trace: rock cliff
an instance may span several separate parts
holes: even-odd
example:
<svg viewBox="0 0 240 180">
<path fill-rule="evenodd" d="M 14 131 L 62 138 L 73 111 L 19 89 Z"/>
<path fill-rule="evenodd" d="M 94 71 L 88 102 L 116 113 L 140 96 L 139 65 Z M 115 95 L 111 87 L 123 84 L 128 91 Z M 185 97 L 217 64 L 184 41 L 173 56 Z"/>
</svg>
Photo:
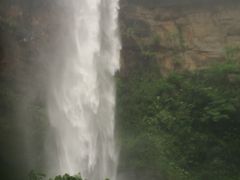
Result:
<svg viewBox="0 0 240 180">
<path fill-rule="evenodd" d="M 205 67 L 217 61 L 222 61 L 225 57 L 232 58 L 237 57 L 240 43 L 240 3 L 236 1 L 200 1 L 196 0 L 188 1 L 155 1 L 152 3 L 143 3 L 134 1 L 130 2 L 122 0 L 120 15 L 123 48 L 122 53 L 122 71 L 126 73 L 138 63 L 142 60 L 149 61 L 154 60 L 158 65 L 163 75 L 171 71 L 177 71 L 186 69 L 191 70 Z"/>
</svg>

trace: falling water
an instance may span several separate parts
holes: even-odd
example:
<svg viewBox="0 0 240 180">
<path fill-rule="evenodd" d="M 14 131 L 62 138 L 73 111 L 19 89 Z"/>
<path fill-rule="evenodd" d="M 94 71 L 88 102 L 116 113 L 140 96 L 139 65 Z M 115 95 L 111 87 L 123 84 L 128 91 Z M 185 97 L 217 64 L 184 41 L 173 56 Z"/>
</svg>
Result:
<svg viewBox="0 0 240 180">
<path fill-rule="evenodd" d="M 118 155 L 115 144 L 114 135 L 114 118 L 115 96 L 114 81 L 113 77 L 115 72 L 119 67 L 119 57 L 120 45 L 117 30 L 118 26 L 117 22 L 118 18 L 118 0 L 61 0 L 67 4 L 66 8 L 71 8 L 72 17 L 68 24 L 70 37 L 65 39 L 65 43 L 71 48 L 71 54 L 65 55 L 61 73 L 55 75 L 55 86 L 50 87 L 52 96 L 49 102 L 49 113 L 50 123 L 55 130 L 55 141 L 57 145 L 57 156 L 59 169 L 59 173 L 67 173 L 74 174 L 81 172 L 82 177 L 92 180 L 103 180 L 107 178 L 115 180 Z"/>
</svg>

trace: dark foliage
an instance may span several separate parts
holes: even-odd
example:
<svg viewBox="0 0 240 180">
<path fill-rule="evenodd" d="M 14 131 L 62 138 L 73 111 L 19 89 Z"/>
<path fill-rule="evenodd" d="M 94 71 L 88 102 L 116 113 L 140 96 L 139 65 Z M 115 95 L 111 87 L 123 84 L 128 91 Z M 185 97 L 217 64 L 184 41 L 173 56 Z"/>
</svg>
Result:
<svg viewBox="0 0 240 180">
<path fill-rule="evenodd" d="M 145 68 L 144 70 L 139 68 L 137 73 L 131 75 L 127 78 L 118 78 L 117 114 L 122 140 L 122 149 L 123 163 L 119 169 L 131 169 L 139 174 L 139 179 L 147 179 L 142 177 L 142 172 L 149 173 L 153 179 L 192 179 L 231 180 L 240 178 L 239 170 L 240 164 L 240 100 L 240 68 L 237 63 L 229 62 L 224 64 L 220 64 L 201 71 L 181 73 L 178 74 L 174 73 L 165 78 L 159 78 L 153 69 L 151 73 Z"/>
</svg>

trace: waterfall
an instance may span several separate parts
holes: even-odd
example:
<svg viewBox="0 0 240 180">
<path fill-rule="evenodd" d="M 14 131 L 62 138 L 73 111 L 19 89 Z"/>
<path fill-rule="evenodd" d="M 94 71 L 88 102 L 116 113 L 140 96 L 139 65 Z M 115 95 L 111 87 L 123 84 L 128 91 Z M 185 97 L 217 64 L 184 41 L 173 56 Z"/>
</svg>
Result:
<svg viewBox="0 0 240 180">
<path fill-rule="evenodd" d="M 119 67 L 119 60 L 120 44 L 118 34 L 118 0 L 62 0 L 61 3 L 65 3 L 65 7 L 71 13 L 71 17 L 66 24 L 68 29 L 62 49 L 65 53 L 64 47 L 69 48 L 71 52 L 62 56 L 63 61 L 59 61 L 61 70 L 55 72 L 50 91 L 50 96 L 48 105 L 50 124 L 53 128 L 55 133 L 54 137 L 57 148 L 56 156 L 58 163 L 58 173 L 66 173 L 75 174 L 80 172 L 83 177 L 92 180 L 104 180 L 105 178 L 116 179 L 116 174 L 118 155 L 117 149 L 115 144 L 114 129 L 114 115 L 115 99 L 114 74 Z"/>
</svg>

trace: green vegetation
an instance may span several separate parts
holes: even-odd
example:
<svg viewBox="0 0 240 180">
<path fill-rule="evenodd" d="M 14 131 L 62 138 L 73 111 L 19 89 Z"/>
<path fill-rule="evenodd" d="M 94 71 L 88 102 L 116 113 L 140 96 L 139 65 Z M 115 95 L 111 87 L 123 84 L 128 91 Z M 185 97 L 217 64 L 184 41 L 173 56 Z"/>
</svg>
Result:
<svg viewBox="0 0 240 180">
<path fill-rule="evenodd" d="M 67 174 L 66 174 L 62 176 L 61 175 L 57 176 L 55 178 L 51 178 L 48 180 L 82 180 L 81 176 L 80 174 L 73 176 L 71 176 Z M 29 174 L 29 180 L 44 180 L 46 179 L 46 175 L 41 173 L 36 173 L 35 171 L 31 171 Z"/>
<path fill-rule="evenodd" d="M 71 176 L 68 174 L 62 175 L 64 176 L 59 175 L 53 178 L 48 179 L 51 180 L 83 180 L 80 173 L 76 174 L 78 175 Z M 28 179 L 31 180 L 44 180 L 46 179 L 46 175 L 42 173 L 38 173 L 32 170 L 29 174 Z M 107 177 L 105 180 L 109 180 Z"/>
<path fill-rule="evenodd" d="M 122 162 L 120 166 L 120 171 L 135 171 L 138 175 L 137 179 L 161 179 L 159 178 L 174 180 L 186 179 L 199 180 L 205 179 L 214 180 L 233 180 L 240 179 L 240 119 L 240 66 L 236 62 L 228 61 L 227 63 L 215 65 L 207 69 L 201 70 L 195 72 L 173 73 L 166 77 L 161 78 L 157 70 L 154 70 L 154 65 L 149 66 L 139 67 L 127 77 L 118 77 L 117 90 L 117 113 L 119 132 L 122 144 Z"/>
<path fill-rule="evenodd" d="M 225 57 L 226 61 L 236 61 L 240 51 L 240 47 L 238 46 L 229 46 L 225 47 Z"/>
</svg>

